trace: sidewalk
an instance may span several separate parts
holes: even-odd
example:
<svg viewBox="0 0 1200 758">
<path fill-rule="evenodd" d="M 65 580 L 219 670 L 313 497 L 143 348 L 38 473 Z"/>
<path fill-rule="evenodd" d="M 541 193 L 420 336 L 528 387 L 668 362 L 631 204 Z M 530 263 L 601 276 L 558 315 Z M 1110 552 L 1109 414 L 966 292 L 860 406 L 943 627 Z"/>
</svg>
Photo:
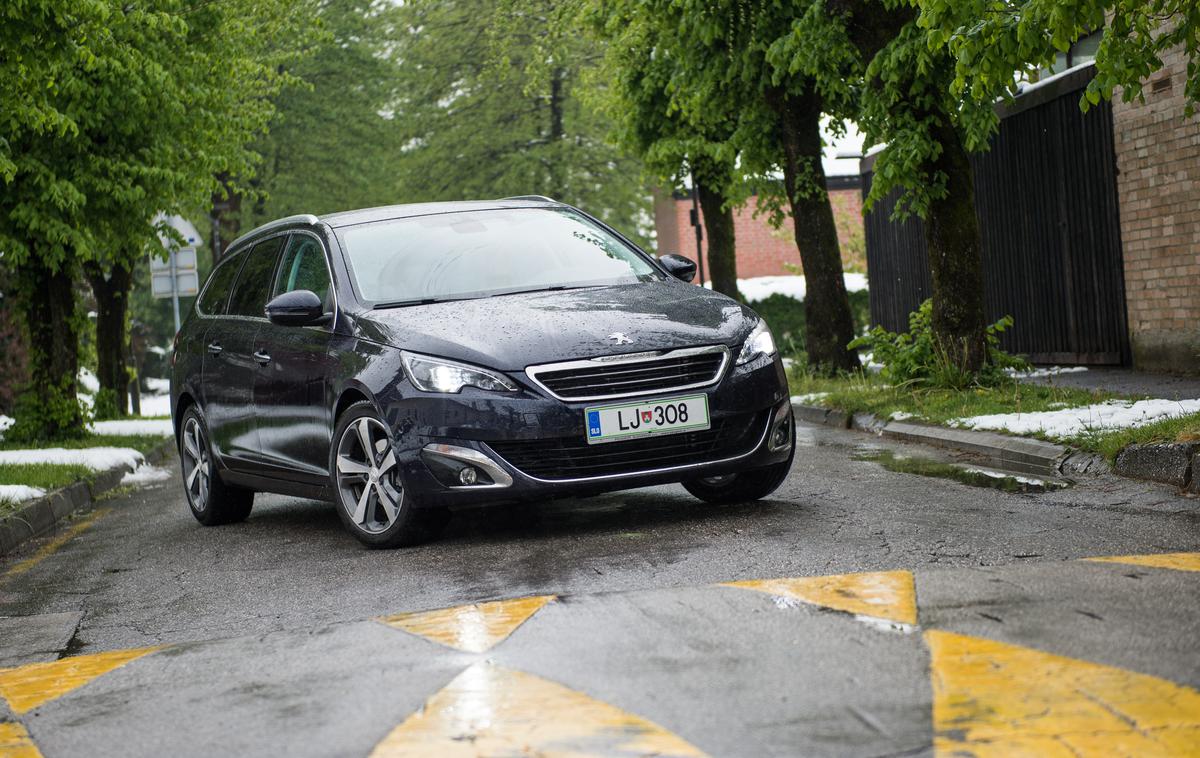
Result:
<svg viewBox="0 0 1200 758">
<path fill-rule="evenodd" d="M 1146 372 L 1128 368 L 1108 367 L 1088 367 L 1086 371 L 1078 371 L 1047 376 L 1022 378 L 1027 383 L 1086 389 L 1102 390 L 1134 396 L 1145 396 L 1173 400 L 1200 398 L 1200 376 L 1187 376 Z"/>
</svg>

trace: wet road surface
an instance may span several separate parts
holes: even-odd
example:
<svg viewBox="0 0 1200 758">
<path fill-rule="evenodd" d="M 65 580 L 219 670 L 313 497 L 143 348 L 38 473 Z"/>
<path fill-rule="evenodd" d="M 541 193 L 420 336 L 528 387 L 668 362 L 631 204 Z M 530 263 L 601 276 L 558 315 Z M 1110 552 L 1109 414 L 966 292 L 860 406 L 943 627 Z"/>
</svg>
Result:
<svg viewBox="0 0 1200 758">
<path fill-rule="evenodd" d="M 765 502 L 726 507 L 703 506 L 677 486 L 458 514 L 442 541 L 406 551 L 365 551 L 343 531 L 332 505 L 263 495 L 245 524 L 205 530 L 190 518 L 175 481 L 102 502 L 63 540 L 32 545 L 0 565 L 0 739 L 0 756 L 27 748 L 49 756 L 202 754 L 397 755 L 644 755 L 861 755 L 1074 750 L 1079 753 L 1184 754 L 1200 741 L 1200 661 L 1194 642 L 1200 626 L 1200 502 L 1163 487 L 1102 476 L 1046 492 L 1011 492 L 884 468 L 879 450 L 949 461 L 948 455 L 822 427 L 801 427 L 794 474 Z"/>
</svg>

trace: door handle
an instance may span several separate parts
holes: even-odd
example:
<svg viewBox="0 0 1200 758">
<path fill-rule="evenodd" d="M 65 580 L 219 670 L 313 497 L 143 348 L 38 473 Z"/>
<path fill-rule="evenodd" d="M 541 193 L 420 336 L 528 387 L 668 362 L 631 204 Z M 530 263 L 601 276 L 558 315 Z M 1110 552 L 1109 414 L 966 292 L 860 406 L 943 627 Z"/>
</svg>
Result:
<svg viewBox="0 0 1200 758">
<path fill-rule="evenodd" d="M 209 354 L 215 355 L 219 355 L 223 349 L 220 344 L 215 341 L 207 345 L 207 350 Z"/>
<path fill-rule="evenodd" d="M 252 355 L 255 361 L 264 366 L 268 364 L 271 360 L 271 356 L 260 350 L 261 351 L 257 351 Z"/>
</svg>

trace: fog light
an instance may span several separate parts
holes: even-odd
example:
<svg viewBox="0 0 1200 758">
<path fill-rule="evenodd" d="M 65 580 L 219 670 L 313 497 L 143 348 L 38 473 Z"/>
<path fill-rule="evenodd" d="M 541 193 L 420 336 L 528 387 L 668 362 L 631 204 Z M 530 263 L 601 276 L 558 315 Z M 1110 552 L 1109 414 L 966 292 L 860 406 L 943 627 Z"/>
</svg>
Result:
<svg viewBox="0 0 1200 758">
<path fill-rule="evenodd" d="M 459 480 L 462 484 L 467 486 L 474 485 L 478 479 L 476 470 L 472 467 L 467 466 L 459 471 Z"/>
</svg>

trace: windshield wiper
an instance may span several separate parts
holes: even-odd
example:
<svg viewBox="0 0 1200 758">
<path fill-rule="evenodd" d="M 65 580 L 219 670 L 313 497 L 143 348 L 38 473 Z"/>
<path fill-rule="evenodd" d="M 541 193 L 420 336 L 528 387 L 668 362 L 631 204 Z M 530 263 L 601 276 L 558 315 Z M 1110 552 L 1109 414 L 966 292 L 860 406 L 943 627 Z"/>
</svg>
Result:
<svg viewBox="0 0 1200 758">
<path fill-rule="evenodd" d="M 488 297 L 495 297 L 519 294 L 553 291 L 560 291 L 600 287 L 605 285 L 594 284 L 592 285 L 557 285 L 527 289 L 521 289 L 502 291 L 490 294 Z"/>
</svg>

